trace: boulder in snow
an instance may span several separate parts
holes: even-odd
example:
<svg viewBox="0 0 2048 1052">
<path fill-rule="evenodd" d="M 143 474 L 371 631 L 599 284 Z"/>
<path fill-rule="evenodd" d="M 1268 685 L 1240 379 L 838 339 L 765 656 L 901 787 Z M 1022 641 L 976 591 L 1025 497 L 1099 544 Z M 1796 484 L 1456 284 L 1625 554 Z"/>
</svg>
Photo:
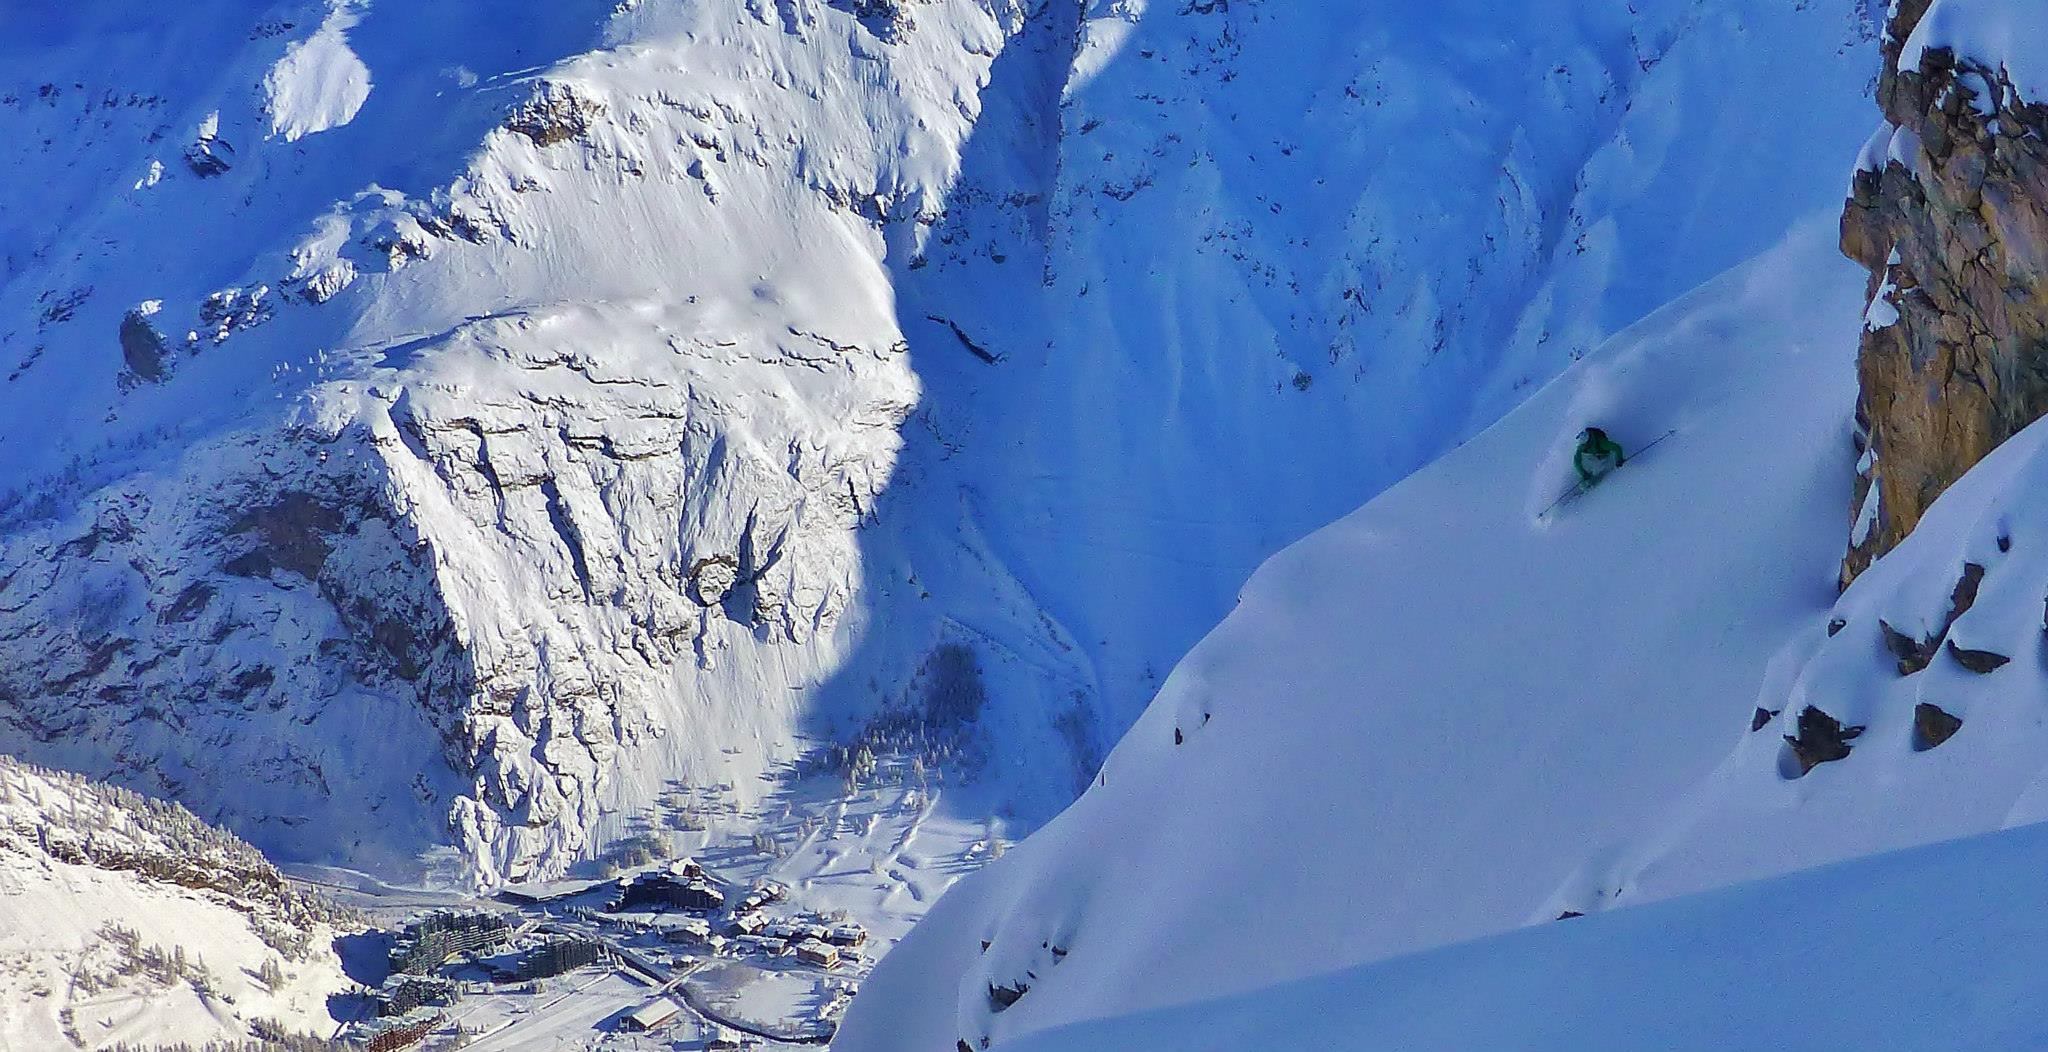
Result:
<svg viewBox="0 0 2048 1052">
<path fill-rule="evenodd" d="M 1942 745 L 1962 727 L 1962 720 L 1933 704 L 1922 702 L 1915 706 L 1914 722 L 1916 733 L 1915 748 L 1922 751 Z"/>
<path fill-rule="evenodd" d="M 1985 650 L 1965 648 L 1950 640 L 1947 645 L 1949 652 L 1959 664 L 1970 671 L 1981 674 L 1990 673 L 2005 665 L 2011 660 L 2008 656 Z"/>
<path fill-rule="evenodd" d="M 1798 776 L 1803 776 L 1819 764 L 1845 758 L 1852 752 L 1849 743 L 1865 730 L 1860 726 L 1845 726 L 1837 719 L 1814 706 L 1808 706 L 1798 714 L 1798 735 L 1786 735 L 1785 739 L 1800 767 Z"/>
</svg>

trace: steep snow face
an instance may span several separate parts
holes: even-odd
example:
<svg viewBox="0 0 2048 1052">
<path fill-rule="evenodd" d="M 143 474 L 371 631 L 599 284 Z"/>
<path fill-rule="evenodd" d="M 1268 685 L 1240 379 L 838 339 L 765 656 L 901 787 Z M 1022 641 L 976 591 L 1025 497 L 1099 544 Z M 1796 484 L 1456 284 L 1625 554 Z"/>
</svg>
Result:
<svg viewBox="0 0 2048 1052">
<path fill-rule="evenodd" d="M 333 1029 L 326 999 L 348 986 L 332 946 L 338 913 L 291 886 L 249 845 L 204 824 L 182 808 L 0 758 L 0 1049 L 101 1048 L 124 1042 L 145 1045 L 246 1038 L 260 1031 L 326 1036 Z"/>
<path fill-rule="evenodd" d="M 1632 848 L 1593 879 L 1629 899 L 1660 897 L 1893 848 L 2048 819 L 2048 668 L 2043 668 L 2043 596 L 2048 596 L 2048 538 L 2041 533 L 2043 484 L 2048 484 L 2048 429 L 2037 423 L 2000 447 L 1940 497 L 1905 542 L 1857 579 L 1825 619 L 1804 626 L 1774 659 L 1755 704 L 1777 717 L 1742 739 L 1721 765 Z M 1863 732 L 1849 740 L 1846 756 L 1804 770 L 1787 736 L 1800 737 L 1799 716 L 1811 707 Z"/>
<path fill-rule="evenodd" d="M 1600 906 L 1575 896 L 1581 863 L 1615 848 L 1714 767 L 1781 641 L 1819 621 L 1833 598 L 1832 559 L 1848 494 L 1854 338 L 1861 315 L 1857 268 L 1838 257 L 1827 221 L 1808 222 L 1783 248 L 1706 286 L 1624 333 L 1485 433 L 1260 568 L 1231 616 L 1187 657 L 1075 806 L 989 869 L 958 884 L 880 967 L 852 1008 L 836 1049 L 982 1047 L 1063 1024 L 1228 994 Z M 1546 511 L 1567 486 L 1576 433 L 1596 421 L 1638 455 L 1577 502 Z"/>
<path fill-rule="evenodd" d="M 1373 20 L 1323 5 L 761 0 L 398 4 L 305 0 L 263 8 L 219 0 L 142 13 L 40 7 L 0 40 L 0 127 L 21 149 L 0 164 L 0 605 L 0 746 L 182 798 L 281 853 L 393 870 L 453 839 L 478 877 L 546 876 L 632 828 L 671 781 L 750 790 L 813 739 L 969 737 L 989 800 L 1026 824 L 1064 804 L 1259 559 L 1473 433 L 1614 329 L 1773 240 L 1789 219 L 1832 193 L 1856 130 L 1873 23 L 1859 3 L 1403 4 Z"/>
<path fill-rule="evenodd" d="M 1868 450 L 1857 466 L 1861 496 L 1844 577 L 1859 572 L 1824 624 L 1811 624 L 1787 642 L 1756 694 L 1755 725 L 1715 772 L 1624 853 L 1588 868 L 1584 886 L 1617 898 L 1649 898 L 2044 817 L 2042 611 L 2048 580 L 2036 529 L 2048 403 L 2038 389 L 2042 223 L 2044 212 L 2036 72 L 2022 43 L 2038 35 L 2040 11 L 2032 5 L 1938 0 L 1895 5 L 1886 49 L 1899 51 L 1878 92 L 1888 117 L 1860 164 L 1843 224 L 1843 244 L 1870 272 L 1871 306 L 1859 362 L 1859 412 Z"/>
<path fill-rule="evenodd" d="M 1620 1052 L 1651 1047 L 1666 1049 L 2004 1049 L 2036 1047 L 2048 1040 L 2048 1015 L 2034 991 L 2043 960 L 2044 920 L 2039 874 L 2048 861 L 2048 827 L 2035 827 L 1856 862 L 1608 916 L 1553 924 L 1213 1002 L 1058 1030 L 1007 1045 L 1016 1052 L 1117 1052 L 1138 1047 L 1213 1051 L 1365 1047 L 1452 1051 L 1508 1047 L 1539 1052 Z M 1791 1007 L 1793 1002 L 1827 1006 L 1825 1025 Z"/>
<path fill-rule="evenodd" d="M 1238 585 L 1271 552 L 1338 516 L 1488 424 L 1617 329 L 1776 241 L 1795 217 L 1836 202 L 1845 158 L 1861 140 L 1876 24 L 1866 4 L 1474 2 L 1379 4 L 1369 18 L 1339 4 L 1088 4 L 1056 131 L 1032 123 L 1010 138 L 986 116 L 971 140 L 944 220 L 899 277 L 907 333 L 928 395 L 909 429 L 902 477 L 923 508 L 959 492 L 960 513 L 916 516 L 935 535 L 911 542 L 939 613 L 977 629 L 986 653 L 1013 655 L 1030 670 L 993 693 L 1056 702 L 1078 693 L 1098 733 L 1127 727 L 1180 655 L 1228 611 Z M 980 541 L 942 567 L 963 518 Z M 1053 175 L 1034 185 L 1033 146 Z"/>
</svg>

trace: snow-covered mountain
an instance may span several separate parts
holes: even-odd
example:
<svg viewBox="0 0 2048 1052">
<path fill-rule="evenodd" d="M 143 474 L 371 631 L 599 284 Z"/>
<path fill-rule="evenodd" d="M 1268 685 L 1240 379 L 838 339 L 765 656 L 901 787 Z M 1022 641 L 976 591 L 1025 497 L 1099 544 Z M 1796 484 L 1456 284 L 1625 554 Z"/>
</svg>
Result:
<svg viewBox="0 0 2048 1052">
<path fill-rule="evenodd" d="M 342 980 L 328 941 L 337 915 L 171 799 L 343 884 L 522 881 L 702 849 L 745 881 L 786 880 L 807 909 L 864 911 L 878 954 L 947 891 L 852 1004 L 835 1049 L 1313 1046 L 1363 1032 L 1400 1047 L 1833 1045 L 1844 1032 L 1772 1031 L 1760 975 L 1855 1015 L 1869 1044 L 2037 1044 L 2030 888 L 2048 813 L 2048 533 L 2048 366 L 2048 21 L 2015 0 L 1396 0 L 1370 11 L 1278 0 L 199 0 L 10 10 L 0 48 L 0 640 L 0 751 L 151 795 L 0 758 L 0 1047 L 203 1039 L 315 1026 Z M 1628 465 L 1589 493 L 1570 491 L 1575 436 L 1592 423 L 1623 441 Z M 1864 962 L 1787 971 L 1815 953 Z"/>
<path fill-rule="evenodd" d="M 1481 428 L 1614 330 L 1769 242 L 1837 190 L 1877 33 L 1862 3 L 1402 4 L 1372 19 L 1320 5 L 743 0 L 540 3 L 210 2 L 33 8 L 0 41 L 0 123 L 12 144 L 0 181 L 0 749 L 181 799 L 283 855 L 399 872 L 450 841 L 480 878 L 551 874 L 629 830 L 671 782 L 754 789 L 812 741 L 946 741 L 998 808 L 1026 825 L 1062 806 L 1259 559 Z"/>
<path fill-rule="evenodd" d="M 177 806 L 0 757 L 0 1048 L 14 1050 L 163 1045 L 291 1035 L 327 1036 L 332 1029 L 327 999 L 348 985 L 331 944 L 345 915 L 287 882 L 254 848 Z"/>
<path fill-rule="evenodd" d="M 5 546 L 8 749 L 180 797 L 290 854 L 395 867 L 433 843 L 461 843 L 483 876 L 560 869 L 614 804 L 641 803 L 669 776 L 715 782 L 720 748 L 763 740 L 787 748 L 805 695 L 843 647 L 833 629 L 861 574 L 852 534 L 889 474 L 916 388 L 891 312 L 875 201 L 917 212 L 944 181 L 970 116 L 955 101 L 1017 15 L 964 5 L 958 22 L 887 46 L 850 16 L 727 5 L 496 4 L 384 5 L 333 3 L 43 10 L 9 38 L 24 82 L 5 94 L 16 140 L 45 144 L 22 157 L 4 304 L 10 364 L 0 454 L 17 481 Z"/>
<path fill-rule="evenodd" d="M 1625 332 L 1479 437 L 1265 564 L 1245 587 L 1236 610 L 1186 658 L 1077 803 L 991 868 L 958 884 L 881 966 L 852 1009 L 838 1046 L 851 1050 L 994 1045 L 1070 1023 L 1231 995 L 1605 905 L 1581 870 L 1655 820 L 1747 733 L 1750 701 L 1782 642 L 1828 610 L 1853 476 L 1851 355 L 1861 311 L 1857 268 L 1837 255 L 1827 223 L 1808 223 L 1782 248 L 1706 286 Z M 1595 419 L 1631 449 L 1662 439 L 1581 501 L 1549 508 L 1569 483 L 1575 434 Z"/>
<path fill-rule="evenodd" d="M 1720 892 L 1729 885 L 2048 818 L 2040 533 L 2042 281 L 2044 92 L 2029 51 L 2048 29 L 2025 5 L 1935 0 L 1891 9 L 1878 92 L 1887 120 L 1856 162 L 1839 247 L 1831 215 L 1625 331 L 1482 435 L 1263 566 L 1230 616 L 1183 661 L 1080 801 L 996 866 L 959 884 L 873 977 L 835 1048 L 1319 1047 L 1336 1035 L 1365 1047 L 2020 1047 L 2037 1040 L 2048 1020 L 2017 988 L 2027 955 L 2003 940 L 2039 911 L 2025 878 L 2041 839 L 2032 829 Z M 1577 432 L 1602 424 L 1634 455 L 1609 482 L 1559 507 Z M 1816 1004 L 1867 1029 L 1806 1031 L 1797 1005 Z M 1706 892 L 1693 898 L 1550 930 L 1553 921 Z M 1544 929 L 1435 949 L 1531 923 Z"/>
</svg>

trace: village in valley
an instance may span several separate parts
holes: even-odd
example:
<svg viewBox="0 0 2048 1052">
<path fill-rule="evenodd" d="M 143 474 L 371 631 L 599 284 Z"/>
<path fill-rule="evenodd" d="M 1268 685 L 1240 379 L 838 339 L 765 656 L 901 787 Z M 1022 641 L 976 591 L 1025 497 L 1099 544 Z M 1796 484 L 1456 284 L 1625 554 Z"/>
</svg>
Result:
<svg viewBox="0 0 2048 1052">
<path fill-rule="evenodd" d="M 419 912 L 386 933 L 386 976 L 358 996 L 366 1010 L 342 1035 L 370 1052 L 415 1048 L 541 1047 L 543 1029 L 568 1042 L 579 1029 L 616 1038 L 603 1046 L 720 1050 L 825 1044 L 870 963 L 867 928 L 850 918 L 785 909 L 789 887 L 771 880 L 739 888 L 687 858 L 610 880 L 566 881 L 507 889 L 497 905 L 437 908 Z"/>
<path fill-rule="evenodd" d="M 806 776 L 827 772 L 784 769 L 778 797 L 759 810 L 742 809 L 717 789 L 677 790 L 646 831 L 600 868 L 601 876 L 505 885 L 486 895 L 396 887 L 314 866 L 296 874 L 376 918 L 377 928 L 343 941 L 354 989 L 337 1040 L 365 1052 L 564 1049 L 696 1052 L 819 1049 L 832 1039 L 845 1008 L 874 963 L 946 884 L 1002 853 L 1003 841 L 990 826 L 937 814 L 938 780 L 909 758 L 835 757 L 852 771 L 851 784 Z"/>
</svg>

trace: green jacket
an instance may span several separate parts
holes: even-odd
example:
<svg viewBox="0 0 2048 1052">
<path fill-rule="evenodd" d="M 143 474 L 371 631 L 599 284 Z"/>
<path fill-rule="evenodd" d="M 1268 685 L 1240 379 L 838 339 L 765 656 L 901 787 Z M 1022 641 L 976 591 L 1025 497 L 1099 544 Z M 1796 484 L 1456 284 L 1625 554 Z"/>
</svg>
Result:
<svg viewBox="0 0 2048 1052">
<path fill-rule="evenodd" d="M 1625 456 L 1621 446 L 1597 430 L 1580 442 L 1574 457 L 1574 464 L 1583 485 L 1590 485 L 1607 472 L 1625 463 Z M 1611 465 L 1604 463 L 1611 460 Z"/>
</svg>

